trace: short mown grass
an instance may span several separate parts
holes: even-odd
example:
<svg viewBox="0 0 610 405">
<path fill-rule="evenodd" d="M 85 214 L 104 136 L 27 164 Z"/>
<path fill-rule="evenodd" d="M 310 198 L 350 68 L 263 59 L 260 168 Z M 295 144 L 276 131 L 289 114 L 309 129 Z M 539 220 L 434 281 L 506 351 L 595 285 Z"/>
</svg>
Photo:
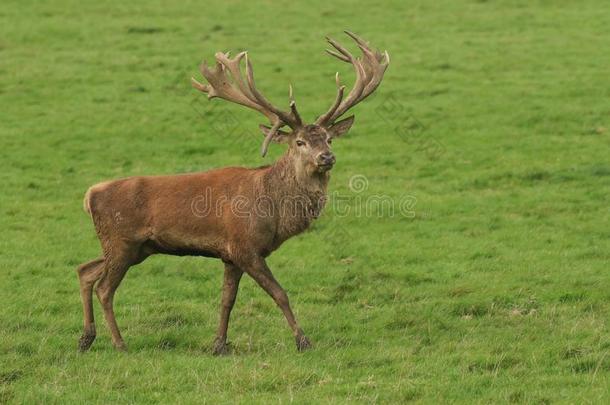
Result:
<svg viewBox="0 0 610 405">
<path fill-rule="evenodd" d="M 0 230 L 0 403 L 245 403 L 426 402 L 604 403 L 610 400 L 610 339 L 608 333 L 610 302 L 610 8 L 606 1 L 512 1 L 256 2 L 83 2 L 60 0 L 43 2 L 7 0 L 0 6 Z M 249 50 L 261 89 L 275 101 L 286 100 L 288 83 L 293 83 L 301 111 L 309 120 L 327 108 L 334 95 L 333 73 L 338 69 L 348 84 L 354 79 L 350 67 L 324 55 L 324 34 L 348 42 L 341 30 L 351 29 L 392 54 L 392 63 L 377 94 L 355 109 L 356 123 L 350 134 L 333 145 L 338 158 L 330 191 L 347 200 L 352 211 L 345 216 L 330 207 L 309 231 L 287 242 L 268 262 L 289 293 L 295 313 L 316 348 L 299 355 L 279 309 L 250 279 L 244 279 L 229 329 L 233 355 L 216 359 L 211 354 L 222 280 L 221 262 L 196 258 L 153 257 L 130 271 L 115 298 L 117 317 L 130 352 L 115 353 L 97 303 L 98 339 L 88 354 L 76 353 L 82 318 L 75 267 L 100 253 L 90 220 L 81 210 L 86 187 L 103 180 L 134 175 L 187 172 L 231 165 L 259 166 L 282 154 L 282 146 L 274 146 L 270 158 L 259 158 L 258 116 L 250 111 L 196 94 L 187 82 L 204 56 L 210 61 L 217 50 Z M 374 195 L 408 202 L 408 213 L 356 215 L 355 206 Z M 367 186 L 357 194 L 349 184 L 357 175 Z"/>
</svg>

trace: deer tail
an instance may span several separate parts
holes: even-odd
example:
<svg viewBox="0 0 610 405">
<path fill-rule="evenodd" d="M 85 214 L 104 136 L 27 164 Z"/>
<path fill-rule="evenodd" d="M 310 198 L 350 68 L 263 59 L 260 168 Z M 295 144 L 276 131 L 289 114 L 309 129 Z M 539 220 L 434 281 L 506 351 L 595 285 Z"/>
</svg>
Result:
<svg viewBox="0 0 610 405">
<path fill-rule="evenodd" d="M 83 208 L 85 212 L 91 216 L 91 192 L 93 187 L 90 187 L 85 194 L 83 202 Z"/>
</svg>

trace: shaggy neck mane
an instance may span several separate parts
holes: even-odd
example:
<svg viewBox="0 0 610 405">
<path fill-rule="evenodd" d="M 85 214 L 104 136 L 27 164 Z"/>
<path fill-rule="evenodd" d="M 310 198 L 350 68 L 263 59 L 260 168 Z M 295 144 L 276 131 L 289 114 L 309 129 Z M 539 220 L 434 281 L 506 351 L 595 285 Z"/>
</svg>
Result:
<svg viewBox="0 0 610 405">
<path fill-rule="evenodd" d="M 263 180 L 263 186 L 264 194 L 269 197 L 271 201 L 279 202 L 275 210 L 278 215 L 278 238 L 280 242 L 307 229 L 311 222 L 320 215 L 326 201 L 327 186 L 330 176 L 329 172 L 322 172 L 307 173 L 305 169 L 298 166 L 298 160 L 290 148 L 282 157 L 271 166 L 267 168 Z"/>
<path fill-rule="evenodd" d="M 267 169 L 268 170 L 264 178 L 265 190 L 269 195 L 281 197 L 307 197 L 311 198 L 325 195 L 328 183 L 330 177 L 329 172 L 320 172 L 308 173 L 296 165 L 298 161 L 293 152 L 289 149 L 283 156 Z"/>
</svg>

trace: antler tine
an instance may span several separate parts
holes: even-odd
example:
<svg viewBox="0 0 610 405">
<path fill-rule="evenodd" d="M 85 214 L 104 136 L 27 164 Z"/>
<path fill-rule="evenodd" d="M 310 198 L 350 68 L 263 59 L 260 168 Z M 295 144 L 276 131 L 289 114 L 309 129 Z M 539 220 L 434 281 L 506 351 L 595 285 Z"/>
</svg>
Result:
<svg viewBox="0 0 610 405">
<path fill-rule="evenodd" d="M 329 122 L 333 122 L 337 118 L 343 114 L 349 108 L 357 103 L 364 90 L 366 82 L 366 73 L 361 61 L 357 59 L 354 59 L 350 62 L 353 64 L 356 75 L 356 80 L 353 87 L 348 94 L 347 97 L 342 100 L 333 113 L 327 120 Z"/>
<path fill-rule="evenodd" d="M 250 91 L 257 101 L 260 104 L 270 111 L 274 113 L 283 124 L 288 125 L 292 128 L 295 128 L 299 126 L 296 119 L 287 113 L 280 110 L 271 104 L 257 89 L 255 84 L 252 65 L 246 53 L 246 73 L 249 89 Z"/>
<path fill-rule="evenodd" d="M 243 79 L 240 68 L 241 61 L 248 51 L 243 51 L 239 53 L 232 59 L 229 58 L 229 52 L 223 54 L 222 52 L 217 52 L 215 55 L 216 59 L 230 72 L 232 78 L 239 88 L 241 92 L 253 101 L 255 101 L 254 97 L 253 97 Z"/>
<path fill-rule="evenodd" d="M 268 145 L 279 128 L 287 124 L 294 129 L 304 125 L 297 110 L 291 89 L 290 100 L 290 112 L 281 111 L 270 103 L 256 88 L 253 75 L 253 70 L 246 51 L 238 53 L 234 58 L 229 58 L 229 53 L 217 52 L 215 55 L 216 63 L 211 69 L 204 60 L 199 70 L 209 84 L 203 84 L 193 78 L 191 80 L 193 87 L 207 94 L 209 99 L 217 97 L 245 106 L 260 112 L 268 118 L 272 126 L 263 143 L 261 154 L 265 155 Z M 243 76 L 241 68 L 241 60 L 246 58 L 246 77 Z"/>
<path fill-rule="evenodd" d="M 283 124 L 281 121 L 275 122 L 265 137 L 261 147 L 261 157 L 265 157 L 270 143 L 273 138 L 273 137 L 277 131 Z"/>
<path fill-rule="evenodd" d="M 331 38 L 330 37 L 326 37 L 328 43 L 332 45 L 340 54 L 332 50 L 327 50 L 328 53 L 346 62 L 349 62 L 354 59 L 353 55 L 345 48 L 339 43 Z"/>
<path fill-rule="evenodd" d="M 291 84 L 289 84 L 289 105 L 291 109 L 291 112 L 298 126 L 302 126 L 303 124 L 302 120 L 296 106 L 296 102 L 293 96 L 293 88 Z"/>
<path fill-rule="evenodd" d="M 386 50 L 382 55 L 379 51 L 375 52 L 371 50 L 367 42 L 355 34 L 349 31 L 345 31 L 346 34 L 356 41 L 364 56 L 368 62 L 365 66 L 369 72 L 372 72 L 372 76 L 366 85 L 362 97 L 358 100 L 360 101 L 373 92 L 380 83 L 384 73 L 389 63 L 389 55 Z M 385 64 L 383 60 L 385 56 Z M 375 67 L 380 67 L 376 69 Z"/>
<path fill-rule="evenodd" d="M 191 77 L 191 83 L 193 87 L 205 93 L 209 93 L 210 89 L 209 86 L 206 85 L 201 83 L 195 79 L 196 78 Z"/>
<path fill-rule="evenodd" d="M 343 98 L 345 86 L 340 84 L 339 76 L 339 72 L 336 72 L 335 78 L 337 89 L 337 93 L 336 98 L 334 102 L 326 113 L 319 117 L 316 121 L 316 125 L 322 125 L 326 124 L 328 120 L 334 113 L 339 106 Z"/>
<path fill-rule="evenodd" d="M 331 50 L 326 50 L 329 54 L 345 62 L 351 63 L 354 67 L 356 74 L 356 80 L 352 89 L 346 98 L 341 101 L 340 103 L 330 115 L 326 114 L 318 119 L 323 124 L 331 123 L 342 115 L 349 109 L 364 99 L 369 95 L 378 87 L 389 64 L 389 55 L 386 50 L 383 54 L 373 51 L 365 40 L 350 31 L 344 32 L 355 41 L 362 53 L 362 58 L 354 58 L 349 51 L 336 41 L 327 37 L 328 42 L 339 52 Z"/>
<path fill-rule="evenodd" d="M 344 33 L 351 37 L 358 45 L 362 50 L 364 48 L 370 51 L 369 45 L 367 41 L 363 39 L 356 34 L 350 31 L 346 30 L 345 29 Z"/>
<path fill-rule="evenodd" d="M 350 60 L 346 57 L 332 50 L 328 49 L 325 50 L 325 51 L 332 56 L 333 56 L 345 62 L 350 62 Z"/>
<path fill-rule="evenodd" d="M 204 60 L 200 67 L 201 73 L 209 84 L 202 84 L 193 78 L 191 80 L 193 87 L 207 94 L 209 99 L 217 97 L 239 104 L 258 111 L 263 114 L 272 122 L 278 118 L 275 115 L 256 102 L 252 95 L 243 91 L 239 85 L 239 79 L 233 77 L 233 82 L 237 83 L 237 88 L 232 84 L 227 75 L 225 67 L 231 66 L 239 61 L 240 55 L 233 59 L 228 59 L 225 54 L 217 53 L 215 66 L 211 69 Z"/>
</svg>

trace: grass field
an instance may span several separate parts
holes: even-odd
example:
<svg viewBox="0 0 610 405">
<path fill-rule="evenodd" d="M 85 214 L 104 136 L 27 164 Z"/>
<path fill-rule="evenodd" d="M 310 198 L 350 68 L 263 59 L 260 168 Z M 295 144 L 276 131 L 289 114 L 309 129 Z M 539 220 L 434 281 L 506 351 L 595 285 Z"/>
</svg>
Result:
<svg viewBox="0 0 610 405">
<path fill-rule="evenodd" d="M 610 210 L 610 4 L 606 1 L 386 1 L 379 5 L 344 1 L 274 2 L 105 2 L 4 0 L 0 9 L 0 230 L 0 403 L 250 403 L 421 402 L 608 403 L 610 399 Z M 218 358 L 211 355 L 222 281 L 221 262 L 197 258 L 153 257 L 130 271 L 117 294 L 114 307 L 130 352 L 118 353 L 113 348 L 97 301 L 98 339 L 88 354 L 77 353 L 82 317 L 75 266 L 98 256 L 100 249 L 89 218 L 82 211 L 82 196 L 91 183 L 133 175 L 187 172 L 231 165 L 259 166 L 281 155 L 282 146 L 273 146 L 269 157 L 260 159 L 259 117 L 250 111 L 196 94 L 188 82 L 203 57 L 211 60 L 216 50 L 249 50 L 261 89 L 274 101 L 286 100 L 288 83 L 293 83 L 301 112 L 309 119 L 325 110 L 335 95 L 333 74 L 338 68 L 347 82 L 354 80 L 350 67 L 324 55 L 324 34 L 350 43 L 341 30 L 352 29 L 391 54 L 392 63 L 377 94 L 357 107 L 355 128 L 333 146 L 338 158 L 329 190 L 357 204 L 358 198 L 380 195 L 411 201 L 412 215 L 341 215 L 329 208 L 309 231 L 287 242 L 268 262 L 287 291 L 296 314 L 315 347 L 299 355 L 281 312 L 251 279 L 243 279 L 229 332 L 233 355 Z M 355 175 L 367 183 L 358 194 L 349 187 Z"/>
</svg>

